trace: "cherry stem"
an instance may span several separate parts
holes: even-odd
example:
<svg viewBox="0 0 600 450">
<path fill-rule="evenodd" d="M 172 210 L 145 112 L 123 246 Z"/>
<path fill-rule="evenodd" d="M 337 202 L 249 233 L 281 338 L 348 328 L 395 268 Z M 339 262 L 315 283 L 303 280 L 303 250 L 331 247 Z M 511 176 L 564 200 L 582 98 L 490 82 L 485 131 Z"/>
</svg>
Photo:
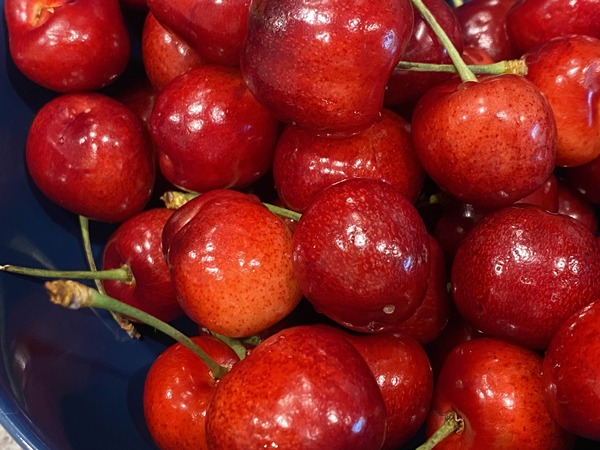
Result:
<svg viewBox="0 0 600 450">
<path fill-rule="evenodd" d="M 458 417 L 457 413 L 453 411 L 445 415 L 445 420 L 435 433 L 429 437 L 427 441 L 415 450 L 430 450 L 432 449 L 445 438 L 454 433 L 460 433 L 464 428 L 464 421 Z"/>
<path fill-rule="evenodd" d="M 464 4 L 463 0 L 452 0 L 453 5 L 456 9 L 457 8 L 463 5 Z"/>
<path fill-rule="evenodd" d="M 475 74 L 488 74 L 492 75 L 511 74 L 526 76 L 528 69 L 525 61 L 521 59 L 514 60 L 505 60 L 490 64 L 474 65 L 468 65 L 469 70 Z M 458 69 L 452 64 L 438 64 L 402 61 L 401 61 L 396 66 L 397 69 L 421 72 L 437 72 L 456 73 Z"/>
<path fill-rule="evenodd" d="M 46 278 L 64 278 L 77 279 L 100 280 L 111 280 L 120 281 L 131 284 L 134 280 L 132 273 L 128 265 L 124 265 L 119 268 L 97 271 L 67 271 L 44 269 L 40 269 L 11 265 L 0 265 L 0 271 L 16 274 L 30 276 Z"/>
<path fill-rule="evenodd" d="M 57 280 L 44 283 L 52 303 L 71 309 L 78 309 L 84 307 L 103 309 L 121 315 L 129 317 L 154 328 L 165 334 L 194 352 L 208 367 L 214 379 L 221 379 L 227 374 L 228 368 L 217 363 L 203 350 L 188 337 L 177 329 L 155 317 L 143 311 L 124 303 L 81 283 L 71 280 Z"/>
<path fill-rule="evenodd" d="M 200 195 L 202 195 L 198 193 L 175 191 L 166 191 L 161 198 L 167 209 L 177 209 L 182 206 L 187 202 Z M 263 202 L 263 205 L 273 213 L 281 217 L 290 219 L 296 222 L 300 220 L 301 214 L 297 212 L 271 204 Z"/>
<path fill-rule="evenodd" d="M 477 81 L 476 77 L 463 60 L 458 51 L 446 33 L 433 15 L 423 2 L 422 0 L 411 0 L 414 6 L 433 31 L 446 50 L 461 79 L 463 82 L 472 81 Z"/>
<path fill-rule="evenodd" d="M 95 262 L 91 244 L 89 229 L 89 221 L 87 217 L 80 215 L 79 216 L 80 231 L 84 248 L 85 255 L 89 269 L 93 272 L 98 272 Z M 140 335 L 131 322 L 117 313 L 111 311 L 110 313 L 113 319 L 119 326 L 123 330 L 127 333 L 130 338 L 139 339 Z M 95 285 L 100 293 L 105 294 L 105 291 L 100 279 L 95 279 Z"/>
</svg>

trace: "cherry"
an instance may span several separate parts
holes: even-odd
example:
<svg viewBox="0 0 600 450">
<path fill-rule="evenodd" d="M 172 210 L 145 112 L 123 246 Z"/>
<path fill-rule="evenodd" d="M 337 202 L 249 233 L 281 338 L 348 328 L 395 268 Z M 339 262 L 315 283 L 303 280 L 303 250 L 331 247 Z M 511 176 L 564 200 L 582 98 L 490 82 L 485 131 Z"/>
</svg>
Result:
<svg viewBox="0 0 600 450">
<path fill-rule="evenodd" d="M 205 429 L 206 411 L 218 383 L 200 358 L 179 342 L 169 347 L 158 356 L 148 371 L 144 385 L 143 406 L 145 421 L 152 439 L 161 450 L 188 450 L 207 449 Z M 230 368 L 239 361 L 234 351 L 223 342 L 210 336 L 199 336 L 191 339 L 198 345 L 212 358 L 221 365 Z"/>
<path fill-rule="evenodd" d="M 577 220 L 585 225 L 585 227 L 595 234 L 598 229 L 598 220 L 596 208 L 579 193 L 573 189 L 562 180 L 558 185 L 558 203 L 559 205 L 558 212 L 569 216 Z"/>
<path fill-rule="evenodd" d="M 428 235 L 422 220 L 411 203 L 391 186 L 383 181 L 357 178 L 342 181 L 323 190 L 302 215 L 293 236 L 293 268 L 302 292 L 318 311 L 339 323 L 354 330 L 373 332 L 389 329 L 412 315 L 423 300 L 426 290 L 430 264 Z"/>
<path fill-rule="evenodd" d="M 159 23 L 164 27 L 179 36 L 205 60 L 211 63 L 228 66 L 239 66 L 240 50 L 247 31 L 247 26 L 250 0 L 148 0 L 148 7 Z"/>
<path fill-rule="evenodd" d="M 432 406 L 426 422 L 426 430 L 428 437 L 441 426 L 447 414 L 454 412 L 463 423 L 459 432 L 452 433 L 436 445 L 435 449 L 476 449 L 487 448 L 492 450 L 512 448 L 545 449 L 572 449 L 575 437 L 561 428 L 551 417 L 544 400 L 544 388 L 541 375 L 543 358 L 535 352 L 502 340 L 489 338 L 479 338 L 459 345 L 448 355 L 441 370 L 434 391 Z"/>
<path fill-rule="evenodd" d="M 574 314 L 562 324 L 553 337 L 544 357 L 542 379 L 544 384 L 546 401 L 552 417 L 566 430 L 589 439 L 600 440 L 600 417 L 597 406 L 600 399 L 596 387 L 599 381 L 598 376 L 600 372 L 600 350 L 597 337 L 600 333 L 600 302 L 595 301 Z"/>
<path fill-rule="evenodd" d="M 420 100 L 415 109 L 412 122 L 412 134 L 417 154 L 425 170 L 442 189 L 466 203 L 493 208 L 508 205 L 540 188 L 546 181 L 554 169 L 557 141 L 556 123 L 550 106 L 534 84 L 519 75 L 506 75 L 482 77 L 479 82 L 445 82 L 430 89 Z"/>
<path fill-rule="evenodd" d="M 45 104 L 37 113 L 29 130 L 26 145 L 26 160 L 28 171 L 37 187 L 51 200 L 72 212 L 95 220 L 109 222 L 120 222 L 140 212 L 146 205 L 151 196 L 155 178 L 155 161 L 149 136 L 143 121 L 131 110 L 112 98 L 99 93 L 64 94 Z"/>
<path fill-rule="evenodd" d="M 193 217 L 170 240 L 167 259 L 179 301 L 183 309 L 190 318 L 213 332 L 232 337 L 243 337 L 258 333 L 278 322 L 293 310 L 301 298 L 299 287 L 292 271 L 292 235 L 286 225 L 253 196 L 242 195 L 242 198 L 220 198 L 204 203 Z"/>
<path fill-rule="evenodd" d="M 283 330 L 264 340 L 245 359 L 234 365 L 229 373 L 220 381 L 207 410 L 206 433 L 209 448 L 216 450 L 238 448 L 323 449 L 380 449 L 385 438 L 386 410 L 382 394 L 368 365 L 353 345 L 344 338 L 329 331 L 309 326 L 299 326 Z"/>
<path fill-rule="evenodd" d="M 179 75 L 206 62 L 204 59 L 184 41 L 160 24 L 150 11 L 145 18 L 141 40 L 142 61 L 149 79 L 153 86 L 159 91 L 166 87 L 169 82 Z"/>
<path fill-rule="evenodd" d="M 176 186 L 190 191 L 205 192 L 213 189 L 246 187 L 265 174 L 270 167 L 277 137 L 278 125 L 269 112 L 257 102 L 245 86 L 238 69 L 212 65 L 203 65 L 180 75 L 161 91 L 156 99 L 150 120 L 151 135 L 158 148 L 160 168 L 166 179 Z"/>
<path fill-rule="evenodd" d="M 241 52 L 241 70 L 250 90 L 279 120 L 318 130 L 325 134 L 350 134 L 368 127 L 380 118 L 385 87 L 390 74 L 405 48 L 413 26 L 413 13 L 409 0 L 376 0 L 361 4 L 360 8 L 351 7 L 346 0 L 335 0 L 307 5 L 303 0 L 260 0 L 251 3 L 248 25 L 248 33 Z"/>
<path fill-rule="evenodd" d="M 578 35 L 569 35 L 555 38 L 531 49 L 523 57 L 528 67 L 527 78 L 533 82 L 545 96 L 551 106 L 557 123 L 558 141 L 556 164 L 560 166 L 578 166 L 588 163 L 600 155 L 600 118 L 597 113 L 600 108 L 600 39 Z"/>
<path fill-rule="evenodd" d="M 600 204 L 600 157 L 598 157 L 593 160 L 581 166 L 566 168 L 563 173 L 566 182 L 585 198 L 588 201 L 596 205 Z"/>
<path fill-rule="evenodd" d="M 303 212 L 308 206 L 323 189 L 343 179 L 358 177 L 380 179 L 391 184 L 411 201 L 416 199 L 423 185 L 424 173 L 416 156 L 411 140 L 409 123 L 390 110 L 384 110 L 381 119 L 369 128 L 352 136 L 341 138 L 333 138 L 321 136 L 313 130 L 289 125 L 285 126 L 277 143 L 273 161 L 273 176 L 277 192 L 284 205 L 292 210 Z"/>
<path fill-rule="evenodd" d="M 109 237 L 104 246 L 102 261 L 103 270 L 127 266 L 133 275 L 133 282 L 106 280 L 102 283 L 107 294 L 128 304 L 135 306 L 164 321 L 171 321 L 184 314 L 177 301 L 174 288 L 167 265 L 162 253 L 162 234 L 164 225 L 174 212 L 161 207 L 144 211 L 132 217 L 120 225 Z"/>
<path fill-rule="evenodd" d="M 108 0 L 99 2 L 95 0 L 5 0 L 4 5 L 8 34 L 8 39 L 11 57 L 21 72 L 37 84 L 62 93 L 97 90 L 111 83 L 124 72 L 130 57 L 130 42 L 118 0 Z"/>
<path fill-rule="evenodd" d="M 595 0 L 517 0 L 507 13 L 506 21 L 509 38 L 517 54 L 524 54 L 536 46 L 545 43 L 554 37 L 572 34 L 586 35 L 600 39 L 600 30 L 597 25 L 600 21 L 600 4 Z"/>
<path fill-rule="evenodd" d="M 451 271 L 452 294 L 458 309 L 468 322 L 488 335 L 509 340 L 530 348 L 544 350 L 560 324 L 576 311 L 600 295 L 600 280 L 597 275 L 600 269 L 600 252 L 592 234 L 584 225 L 572 218 L 561 214 L 553 214 L 531 205 L 520 205 L 507 207 L 487 215 L 472 229 L 456 252 Z"/>
<path fill-rule="evenodd" d="M 506 27 L 506 16 L 508 11 L 517 0 L 473 0 L 459 6 L 455 9 L 455 13 L 460 25 L 465 46 L 472 46 L 483 49 L 491 57 L 493 61 L 498 61 L 515 58 L 521 56 L 513 50 Z"/>
</svg>

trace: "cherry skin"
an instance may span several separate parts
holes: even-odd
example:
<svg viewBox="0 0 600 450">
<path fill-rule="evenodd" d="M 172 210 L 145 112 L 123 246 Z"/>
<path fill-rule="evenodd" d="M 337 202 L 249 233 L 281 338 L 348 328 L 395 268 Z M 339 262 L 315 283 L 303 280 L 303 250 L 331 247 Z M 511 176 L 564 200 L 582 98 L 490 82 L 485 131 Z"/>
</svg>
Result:
<svg viewBox="0 0 600 450">
<path fill-rule="evenodd" d="M 445 438 L 437 445 L 435 449 L 477 449 L 486 448 L 491 450 L 513 448 L 542 449 L 572 449 L 575 436 L 564 431 L 551 417 L 544 400 L 544 389 L 541 376 L 542 366 L 542 357 L 534 352 L 499 339 L 480 338 L 458 345 L 447 357 L 439 375 L 434 392 L 432 407 L 426 422 L 426 432 L 429 436 L 443 423 L 445 415 L 454 410 L 464 422 L 464 429 Z"/>
<path fill-rule="evenodd" d="M 425 170 L 439 187 L 465 203 L 491 208 L 506 206 L 531 193 L 543 185 L 554 169 L 557 144 L 556 122 L 549 104 L 533 83 L 518 75 L 483 76 L 478 82 L 465 82 L 455 81 L 439 84 L 428 91 L 420 100 L 415 109 L 412 121 L 412 134 L 417 154 Z"/>
<path fill-rule="evenodd" d="M 561 180 L 558 185 L 558 203 L 559 205 L 558 212 L 564 214 L 573 218 L 584 224 L 584 226 L 594 234 L 596 234 L 598 227 L 598 220 L 596 208 L 579 193 L 573 189 L 563 181 Z"/>
<path fill-rule="evenodd" d="M 160 24 L 180 37 L 199 54 L 202 59 L 215 64 L 229 66 L 239 66 L 241 46 L 247 32 L 247 28 L 250 0 L 148 0 L 148 7 Z"/>
<path fill-rule="evenodd" d="M 129 61 L 130 47 L 129 37 L 118 0 L 108 0 L 100 2 L 93 0 L 6 0 L 4 4 L 9 45 L 11 57 L 21 72 L 37 84 L 62 93 L 97 90 L 111 83 L 124 72 Z"/>
<path fill-rule="evenodd" d="M 151 141 L 142 119 L 131 110 L 112 98 L 96 93 L 65 94 L 50 101 L 38 111 L 30 128 L 26 144 L 26 161 L 28 170 L 35 184 L 48 198 L 70 211 L 94 220 L 109 222 L 120 222 L 140 212 L 150 199 L 155 179 L 155 161 Z"/>
<path fill-rule="evenodd" d="M 243 198 L 219 198 L 204 204 L 193 218 L 172 237 L 168 253 L 168 263 L 174 282 L 179 302 L 186 313 L 192 320 L 216 333 L 232 337 L 244 337 L 259 333 L 282 319 L 294 309 L 300 300 L 301 294 L 292 270 L 292 237 L 290 231 L 280 218 L 272 213 L 253 196 L 243 196 Z"/>
<path fill-rule="evenodd" d="M 245 86 L 238 69 L 211 65 L 203 65 L 180 75 L 161 91 L 155 102 L 150 121 L 151 135 L 158 148 L 160 168 L 166 179 L 176 186 L 190 191 L 205 192 L 213 189 L 246 187 L 265 174 L 271 165 L 278 131 L 278 124 L 267 110 L 257 102 Z"/>
<path fill-rule="evenodd" d="M 144 22 L 141 40 L 142 60 L 150 82 L 159 92 L 172 80 L 177 76 L 206 62 L 204 59 L 184 41 L 160 24 L 150 11 Z"/>
<path fill-rule="evenodd" d="M 585 198 L 588 201 L 596 205 L 600 204 L 600 157 L 598 157 L 593 160 L 581 166 L 566 168 L 563 173 L 566 182 Z"/>
<path fill-rule="evenodd" d="M 600 84 L 600 39 L 578 35 L 571 35 L 556 38 L 535 47 L 523 56 L 528 68 L 527 78 L 535 84 L 549 101 L 557 123 L 558 141 L 556 164 L 560 166 L 578 166 L 588 163 L 600 155 Z"/>
<path fill-rule="evenodd" d="M 289 125 L 284 128 L 276 146 L 273 163 L 273 176 L 276 189 L 280 199 L 287 208 L 300 212 L 304 211 L 308 206 L 323 189 L 343 179 L 358 177 L 380 179 L 391 184 L 411 201 L 415 201 L 423 185 L 424 173 L 413 147 L 410 135 L 410 125 L 398 115 L 388 110 L 384 110 L 381 119 L 366 130 L 346 138 L 330 138 L 322 136 L 312 130 Z"/>
<path fill-rule="evenodd" d="M 452 78 L 454 74 L 429 72 L 416 72 L 395 68 L 392 73 L 387 83 L 384 101 L 387 106 L 398 105 L 416 100 L 422 96 L 429 88 L 442 81 Z M 440 42 L 431 28 L 422 17 L 416 8 L 413 8 L 414 20 L 413 30 L 405 50 L 401 57 L 403 61 L 443 64 L 450 64 L 451 61 L 444 47 Z M 423 2 L 446 33 L 459 53 L 463 51 L 463 42 L 460 24 L 452 8 L 443 0 L 424 0 Z"/>
<path fill-rule="evenodd" d="M 507 13 L 506 21 L 509 38 L 517 54 L 521 55 L 557 36 L 562 36 L 572 34 L 586 35 L 600 39 L 600 4 L 595 0 L 517 0 Z"/>
<path fill-rule="evenodd" d="M 454 10 L 461 27 L 463 39 L 465 46 L 474 46 L 482 49 L 486 51 L 494 61 L 498 61 L 516 58 L 520 56 L 513 49 L 506 28 L 506 16 L 509 9 L 515 2 L 515 0 L 474 0 L 464 3 Z"/>
<path fill-rule="evenodd" d="M 570 217 L 560 214 L 553 214 L 531 205 L 520 205 L 507 207 L 487 215 L 472 229 L 456 252 L 451 271 L 452 294 L 458 309 L 467 321 L 487 335 L 509 340 L 529 348 L 541 350 L 545 349 L 561 323 L 576 311 L 600 295 L 600 253 L 593 234 L 581 223 Z"/>
<path fill-rule="evenodd" d="M 380 117 L 385 86 L 406 45 L 413 26 L 412 7 L 409 0 L 376 0 L 351 6 L 346 0 L 332 0 L 308 4 L 303 0 L 261 0 L 251 2 L 247 36 L 241 54 L 241 70 L 251 92 L 281 121 L 315 129 L 325 134 L 351 134 L 372 125 Z"/>
<path fill-rule="evenodd" d="M 576 313 L 563 323 L 554 336 L 544 356 L 542 380 L 544 384 L 546 402 L 553 418 L 568 431 L 590 439 L 600 440 L 600 415 L 597 407 L 600 395 L 595 387 L 599 384 L 600 364 L 600 351 L 597 338 L 600 334 L 600 302 L 595 301 Z"/>
<path fill-rule="evenodd" d="M 428 236 L 430 252 L 430 271 L 428 280 L 427 289 L 424 299 L 415 312 L 406 320 L 398 324 L 395 328 L 395 330 L 409 335 L 416 339 L 420 344 L 426 344 L 434 340 L 442 333 L 448 322 L 451 310 L 451 303 L 447 285 L 449 280 L 446 268 L 446 258 L 440 245 L 434 237 Z"/>
<path fill-rule="evenodd" d="M 209 448 L 214 450 L 239 448 L 318 449 L 380 449 L 385 437 L 386 411 L 382 394 L 368 365 L 353 345 L 344 338 L 328 331 L 309 326 L 299 326 L 282 330 L 261 343 L 244 359 L 235 365 L 219 383 L 207 411 L 206 432 Z"/>
<path fill-rule="evenodd" d="M 164 321 L 171 321 L 183 315 L 181 308 L 178 303 L 168 267 L 162 253 L 162 234 L 164 225 L 174 212 L 165 208 L 156 208 L 141 212 L 121 224 L 111 235 L 105 244 L 103 252 L 102 268 L 106 270 L 121 267 L 127 265 L 135 280 L 131 283 L 107 280 L 102 282 L 105 290 L 108 295 L 140 309 Z"/>
<path fill-rule="evenodd" d="M 162 450 L 190 450 L 207 449 L 205 430 L 206 411 L 218 383 L 211 375 L 206 365 L 192 352 L 181 344 L 177 343 L 164 350 L 151 365 L 145 380 L 143 398 L 144 417 L 151 436 L 157 446 Z M 235 352 L 222 341 L 209 336 L 198 336 L 191 339 L 198 345 L 216 362 L 226 367 L 230 368 L 239 361 Z"/>
<path fill-rule="evenodd" d="M 324 190 L 302 215 L 293 235 L 293 268 L 304 296 L 312 303 L 316 310 L 344 326 L 358 331 L 377 332 L 390 328 L 411 316 L 423 300 L 426 291 L 430 264 L 428 235 L 419 214 L 410 202 L 387 183 L 370 179 L 348 179 L 335 184 Z"/>
</svg>

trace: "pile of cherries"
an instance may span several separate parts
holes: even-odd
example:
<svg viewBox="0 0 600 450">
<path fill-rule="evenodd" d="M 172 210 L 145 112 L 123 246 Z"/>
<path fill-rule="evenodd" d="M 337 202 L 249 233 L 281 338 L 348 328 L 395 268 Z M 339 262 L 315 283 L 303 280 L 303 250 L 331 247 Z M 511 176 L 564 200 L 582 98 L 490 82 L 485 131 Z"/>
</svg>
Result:
<svg viewBox="0 0 600 450">
<path fill-rule="evenodd" d="M 447 449 L 570 449 L 600 441 L 600 271 L 597 207 L 600 203 L 600 2 L 596 0 L 477 0 L 451 5 L 442 0 L 53 0 L 8 0 L 4 1 L 11 57 L 25 76 L 58 94 L 35 115 L 25 147 L 28 172 L 42 194 L 82 218 L 116 225 L 105 245 L 97 289 L 60 281 L 46 284 L 57 303 L 94 305 L 114 298 L 169 323 L 184 315 L 198 325 L 198 335 L 167 348 L 150 368 L 145 384 L 143 409 L 150 433 L 160 449 L 397 449 L 405 446 Z M 141 71 L 134 63 L 131 32 L 141 40 Z M 124 322 L 141 320 L 132 309 L 118 310 Z"/>
</svg>

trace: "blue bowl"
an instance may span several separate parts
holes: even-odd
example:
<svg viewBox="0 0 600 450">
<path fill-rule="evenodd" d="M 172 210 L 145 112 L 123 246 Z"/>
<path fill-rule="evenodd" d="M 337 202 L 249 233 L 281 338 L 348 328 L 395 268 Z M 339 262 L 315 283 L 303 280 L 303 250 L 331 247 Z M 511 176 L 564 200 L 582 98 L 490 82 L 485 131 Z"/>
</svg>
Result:
<svg viewBox="0 0 600 450">
<path fill-rule="evenodd" d="M 41 280 L 0 273 L 0 423 L 23 448 L 43 450 L 58 449 L 156 449 L 147 431 L 142 412 L 142 397 L 145 375 L 153 360 L 169 344 L 160 337 L 147 333 L 142 340 L 136 341 L 126 336 L 105 312 L 88 310 L 71 311 L 50 304 Z M 3 15 L 0 24 L 0 59 L 4 67 L 0 70 L 0 234 L 0 263 L 56 269 L 85 269 L 86 265 L 76 216 L 49 202 L 32 183 L 25 168 L 24 147 L 29 127 L 37 110 L 56 94 L 39 87 L 25 78 L 13 64 L 8 50 L 5 19 Z M 103 241 L 114 228 L 92 222 L 91 229 L 94 252 L 99 257 Z"/>
</svg>

